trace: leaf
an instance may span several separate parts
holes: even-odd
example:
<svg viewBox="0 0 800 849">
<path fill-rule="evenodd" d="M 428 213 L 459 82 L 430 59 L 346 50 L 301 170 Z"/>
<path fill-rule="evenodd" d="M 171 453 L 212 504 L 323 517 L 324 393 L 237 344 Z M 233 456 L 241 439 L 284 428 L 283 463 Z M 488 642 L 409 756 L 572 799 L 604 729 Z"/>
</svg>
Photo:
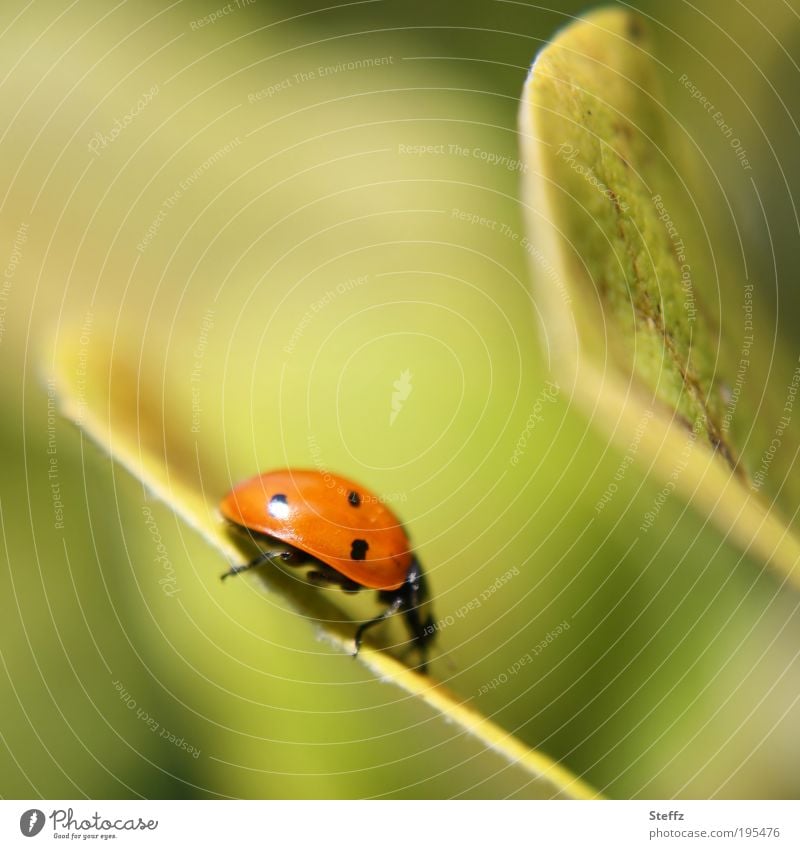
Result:
<svg viewBox="0 0 800 849">
<path fill-rule="evenodd" d="M 62 330 L 52 378 L 59 398 L 60 412 L 140 481 L 151 494 L 165 503 L 231 563 L 242 562 L 243 553 L 229 534 L 216 509 L 202 493 L 220 493 L 223 479 L 214 469 L 200 470 L 196 454 L 187 449 L 187 440 L 162 395 L 149 388 L 161 385 L 157 363 L 135 356 L 95 334 L 89 348 L 74 343 L 87 337 L 76 330 Z M 557 797 L 579 799 L 598 798 L 600 794 L 547 755 L 531 749 L 440 684 L 412 670 L 386 652 L 364 644 L 357 658 L 377 676 L 417 697 L 462 730 L 533 776 L 534 795 L 543 798 Z M 325 599 L 324 594 L 273 569 L 259 575 L 267 590 L 284 596 L 298 612 L 318 623 L 321 636 L 345 652 L 353 652 L 353 628 L 342 611 Z"/>
<path fill-rule="evenodd" d="M 761 494 L 741 459 L 741 449 L 732 439 L 730 394 L 738 365 L 732 354 L 739 346 L 725 317 L 723 285 L 744 291 L 735 281 L 719 282 L 707 257 L 697 248 L 693 164 L 665 113 L 660 77 L 665 67 L 652 54 L 643 20 L 621 9 L 598 10 L 568 27 L 540 52 L 528 76 L 520 111 L 521 143 L 527 168 L 524 187 L 530 237 L 527 244 L 537 284 L 537 298 L 546 314 L 549 348 L 554 351 L 562 379 L 593 418 L 624 448 L 636 441 L 638 452 L 664 480 L 663 499 L 678 491 L 746 551 L 800 587 L 800 542 Z M 657 520 L 658 502 L 643 514 L 642 533 Z"/>
</svg>

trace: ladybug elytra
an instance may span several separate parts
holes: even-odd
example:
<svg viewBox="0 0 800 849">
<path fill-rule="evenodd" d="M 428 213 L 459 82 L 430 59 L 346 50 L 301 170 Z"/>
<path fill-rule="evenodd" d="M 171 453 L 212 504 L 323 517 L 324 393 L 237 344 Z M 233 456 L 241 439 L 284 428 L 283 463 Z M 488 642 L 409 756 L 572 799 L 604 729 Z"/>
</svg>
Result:
<svg viewBox="0 0 800 849">
<path fill-rule="evenodd" d="M 250 563 L 233 567 L 221 577 L 227 577 L 268 562 L 312 566 L 308 577 L 318 583 L 332 584 L 350 593 L 365 588 L 377 590 L 379 599 L 388 605 L 380 615 L 361 624 L 355 634 L 356 655 L 366 631 L 396 613 L 401 612 L 413 642 L 420 652 L 423 672 L 426 666 L 427 645 L 435 634 L 426 579 L 417 558 L 413 555 L 406 532 L 395 514 L 379 499 L 359 485 L 345 478 L 315 470 L 283 469 L 260 474 L 235 486 L 221 501 L 220 509 L 224 517 L 235 525 L 248 531 L 265 549 Z"/>
</svg>

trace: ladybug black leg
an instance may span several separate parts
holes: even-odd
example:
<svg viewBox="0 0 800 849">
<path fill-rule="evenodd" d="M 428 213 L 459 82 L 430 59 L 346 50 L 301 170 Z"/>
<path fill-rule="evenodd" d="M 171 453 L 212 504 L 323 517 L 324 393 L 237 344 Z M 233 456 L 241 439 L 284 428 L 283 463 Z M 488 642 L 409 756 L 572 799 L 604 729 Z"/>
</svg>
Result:
<svg viewBox="0 0 800 849">
<path fill-rule="evenodd" d="M 419 645 L 414 647 L 413 645 L 409 647 L 408 651 L 404 653 L 403 657 L 405 660 L 416 647 L 419 653 L 419 662 L 414 668 L 423 674 L 427 674 L 428 652 L 427 647 Z"/>
<path fill-rule="evenodd" d="M 309 582 L 321 586 L 327 586 L 330 582 L 327 576 L 322 572 L 318 570 L 312 570 L 305 575 Z"/>
<path fill-rule="evenodd" d="M 420 659 L 419 668 L 422 673 L 427 673 L 428 642 L 433 639 L 435 632 L 435 624 L 430 614 L 423 621 L 420 617 L 419 607 L 410 607 L 403 612 L 407 628 L 412 638 L 412 647 L 418 650 Z"/>
<path fill-rule="evenodd" d="M 347 593 L 355 593 L 361 590 L 362 586 L 353 581 L 326 564 L 319 562 L 315 562 L 315 568 L 307 573 L 306 577 L 312 583 L 323 586 L 335 586 Z"/>
<path fill-rule="evenodd" d="M 353 581 L 343 581 L 341 584 L 341 588 L 345 593 L 350 594 L 355 594 L 361 591 L 363 587 Z"/>
<path fill-rule="evenodd" d="M 361 624 L 357 630 L 355 636 L 355 648 L 354 657 L 358 655 L 363 639 L 364 633 L 370 628 L 384 621 L 396 613 L 402 607 L 404 600 L 402 596 L 398 595 L 392 601 L 388 607 L 378 616 Z"/>
<path fill-rule="evenodd" d="M 281 563 L 290 563 L 296 553 L 289 550 L 287 551 L 262 551 L 258 556 L 248 563 L 240 565 L 232 566 L 228 571 L 221 575 L 222 580 L 230 576 L 237 575 L 243 572 L 261 565 L 268 562 L 276 564 Z"/>
</svg>

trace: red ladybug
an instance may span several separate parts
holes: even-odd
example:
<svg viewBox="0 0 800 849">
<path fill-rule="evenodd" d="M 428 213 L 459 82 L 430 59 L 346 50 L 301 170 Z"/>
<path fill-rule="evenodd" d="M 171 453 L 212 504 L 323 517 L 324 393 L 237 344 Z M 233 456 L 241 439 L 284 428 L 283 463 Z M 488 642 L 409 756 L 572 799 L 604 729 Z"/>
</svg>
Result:
<svg viewBox="0 0 800 849">
<path fill-rule="evenodd" d="M 281 562 L 291 565 L 311 565 L 310 579 L 320 583 L 334 584 L 351 593 L 365 588 L 377 590 L 379 599 L 388 605 L 379 616 L 360 624 L 355 635 L 356 655 L 366 630 L 401 610 L 414 644 L 420 651 L 424 672 L 428 646 L 435 633 L 426 580 L 419 562 L 411 551 L 408 537 L 396 515 L 375 496 L 359 485 L 342 477 L 313 470 L 283 469 L 258 475 L 235 486 L 219 504 L 223 516 L 267 545 L 273 544 L 250 563 L 233 567 L 221 577 L 237 574 L 266 562 Z"/>
</svg>

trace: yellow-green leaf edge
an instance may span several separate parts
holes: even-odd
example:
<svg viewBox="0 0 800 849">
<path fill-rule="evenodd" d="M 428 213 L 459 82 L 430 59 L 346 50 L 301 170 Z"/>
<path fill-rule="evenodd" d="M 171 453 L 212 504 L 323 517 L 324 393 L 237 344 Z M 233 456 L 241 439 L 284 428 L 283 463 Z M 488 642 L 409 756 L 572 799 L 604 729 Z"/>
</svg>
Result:
<svg viewBox="0 0 800 849">
<path fill-rule="evenodd" d="M 526 82 L 519 115 L 522 154 L 526 166 L 523 189 L 537 299 L 545 314 L 554 365 L 577 400 L 623 449 L 637 439 L 639 456 L 648 458 L 653 469 L 745 552 L 800 589 L 800 542 L 779 516 L 751 490 L 719 428 L 720 405 L 711 388 L 711 357 L 702 320 L 689 338 L 681 304 L 669 301 L 670 287 L 680 275 L 680 265 L 671 259 L 658 265 L 657 290 L 663 294 L 660 320 L 652 306 L 653 281 L 643 279 L 623 293 L 613 285 L 614 265 L 624 256 L 635 281 L 640 254 L 628 250 L 629 227 L 634 227 L 652 255 L 674 257 L 651 197 L 644 189 L 648 164 L 636 134 L 663 131 L 657 110 L 658 79 L 640 16 L 620 8 L 599 9 L 565 27 L 537 56 Z M 586 139 L 581 118 L 589 108 L 601 156 L 607 156 L 601 179 L 568 163 L 570 139 Z M 564 196 L 572 188 L 607 238 L 603 244 L 594 231 L 569 246 L 564 237 Z M 587 298 L 600 279 L 613 281 L 606 291 L 600 286 L 601 310 Z M 665 329 L 676 347 L 672 371 L 667 345 L 658 350 Z M 624 350 L 629 332 L 636 334 L 636 351 Z M 629 171 L 642 177 L 638 182 L 624 180 Z M 619 203 L 628 205 L 622 216 Z"/>
</svg>

